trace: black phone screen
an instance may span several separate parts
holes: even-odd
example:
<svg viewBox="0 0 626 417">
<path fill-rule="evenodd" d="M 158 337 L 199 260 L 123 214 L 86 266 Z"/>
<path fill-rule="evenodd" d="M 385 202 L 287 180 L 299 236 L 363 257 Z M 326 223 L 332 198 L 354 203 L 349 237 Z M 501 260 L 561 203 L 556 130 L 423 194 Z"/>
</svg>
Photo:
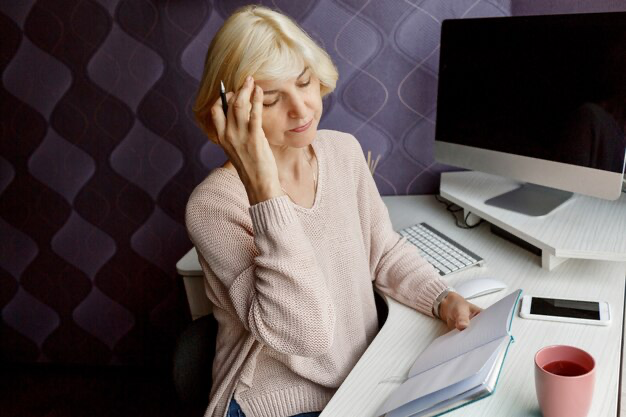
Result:
<svg viewBox="0 0 626 417">
<path fill-rule="evenodd" d="M 599 302 L 595 302 L 572 300 L 567 300 L 548 298 L 533 297 L 530 312 L 531 314 L 585 319 L 596 320 L 600 320 Z"/>
</svg>

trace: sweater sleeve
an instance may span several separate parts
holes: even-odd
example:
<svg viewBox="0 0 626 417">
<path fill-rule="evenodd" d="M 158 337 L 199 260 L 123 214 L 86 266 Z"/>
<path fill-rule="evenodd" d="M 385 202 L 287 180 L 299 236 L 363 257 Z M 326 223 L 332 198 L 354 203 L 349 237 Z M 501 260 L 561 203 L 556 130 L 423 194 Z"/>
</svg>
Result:
<svg viewBox="0 0 626 417">
<path fill-rule="evenodd" d="M 395 231 L 393 229 L 387 208 L 379 193 L 375 182 L 364 157 L 360 143 L 352 136 L 352 148 L 355 155 L 355 172 L 359 201 L 361 221 L 364 231 L 364 236 L 369 242 L 370 251 L 369 255 L 370 271 L 374 281 L 374 285 L 382 292 L 402 303 L 432 317 L 432 307 L 437 296 L 449 287 L 440 277 L 435 268 L 420 255 L 416 247 Z"/>
<path fill-rule="evenodd" d="M 213 275 L 220 282 L 211 282 L 209 277 L 208 285 L 224 289 L 215 291 L 224 305 L 224 309 L 234 311 L 244 326 L 256 339 L 281 353 L 309 357 L 317 356 L 327 352 L 333 342 L 335 314 L 325 279 L 318 266 L 313 248 L 287 196 L 279 196 L 248 207 L 248 214 L 243 205 L 231 204 L 219 194 L 214 192 L 209 195 L 194 192 L 188 203 L 186 213 L 186 223 L 190 238 L 197 250 L 206 261 Z"/>
</svg>

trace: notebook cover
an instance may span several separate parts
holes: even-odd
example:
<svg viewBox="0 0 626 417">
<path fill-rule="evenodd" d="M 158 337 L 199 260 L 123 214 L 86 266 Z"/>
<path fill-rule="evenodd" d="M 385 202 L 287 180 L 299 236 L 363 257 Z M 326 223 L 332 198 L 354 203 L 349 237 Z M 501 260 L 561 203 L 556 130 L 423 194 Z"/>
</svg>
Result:
<svg viewBox="0 0 626 417">
<path fill-rule="evenodd" d="M 425 415 L 432 416 L 437 416 L 445 414 L 487 397 L 495 392 L 500 376 L 510 345 L 514 340 L 513 336 L 510 334 L 513 318 L 516 312 L 520 297 L 521 299 L 522 290 L 518 288 L 514 303 L 509 311 L 508 323 L 506 323 L 506 330 L 508 334 L 508 342 L 504 351 L 498 371 L 497 377 L 493 387 L 493 391 L 484 393 L 484 395 L 480 395 L 478 398 L 474 398 L 448 409 L 444 409 L 439 414 L 436 409 L 438 404 L 434 404 L 427 409 L 411 414 L 413 416 Z M 388 416 L 392 411 L 398 408 L 394 408 L 383 415 Z M 439 404 L 449 400 L 449 398 L 441 401 Z M 509 297 L 515 293 L 511 293 L 504 298 Z M 427 410 L 433 410 L 426 413 L 423 413 Z M 474 388 L 481 386 L 482 385 L 478 385 Z M 461 398 L 459 401 L 463 401 Z"/>
<path fill-rule="evenodd" d="M 512 334 L 510 339 L 505 352 L 502 365 L 500 368 L 493 391 L 477 398 L 469 401 L 456 407 L 450 409 L 442 412 L 433 416 L 433 417 L 437 417 L 448 413 L 464 407 L 486 398 L 492 395 L 496 392 L 501 373 L 504 366 L 510 345 L 515 341 Z M 511 318 L 509 322 L 508 329 L 510 333 L 513 318 L 515 314 L 519 300 L 523 291 L 519 290 L 518 296 L 512 310 Z"/>
</svg>

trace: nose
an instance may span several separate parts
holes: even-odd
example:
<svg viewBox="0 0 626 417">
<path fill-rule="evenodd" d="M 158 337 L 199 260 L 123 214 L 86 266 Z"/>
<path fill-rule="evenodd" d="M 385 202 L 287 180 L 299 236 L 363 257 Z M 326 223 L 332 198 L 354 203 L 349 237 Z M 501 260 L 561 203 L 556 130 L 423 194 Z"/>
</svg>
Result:
<svg viewBox="0 0 626 417">
<path fill-rule="evenodd" d="M 295 94 L 290 96 L 289 102 L 289 106 L 288 115 L 290 118 L 297 119 L 303 119 L 307 117 L 307 108 L 304 97 L 298 94 Z"/>
</svg>

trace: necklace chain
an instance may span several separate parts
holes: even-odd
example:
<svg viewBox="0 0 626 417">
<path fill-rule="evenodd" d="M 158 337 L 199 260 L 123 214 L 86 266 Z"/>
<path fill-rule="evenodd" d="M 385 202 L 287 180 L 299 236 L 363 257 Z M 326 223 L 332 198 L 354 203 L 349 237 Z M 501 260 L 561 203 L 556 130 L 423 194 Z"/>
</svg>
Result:
<svg viewBox="0 0 626 417">
<path fill-rule="evenodd" d="M 310 157 L 312 158 L 308 158 L 307 161 L 312 169 L 313 178 L 314 188 L 314 193 L 316 193 L 317 185 L 317 176 L 314 168 L 311 162 L 313 158 L 313 156 Z M 287 192 L 283 187 L 281 183 L 281 189 L 293 202 L 293 198 Z"/>
</svg>

